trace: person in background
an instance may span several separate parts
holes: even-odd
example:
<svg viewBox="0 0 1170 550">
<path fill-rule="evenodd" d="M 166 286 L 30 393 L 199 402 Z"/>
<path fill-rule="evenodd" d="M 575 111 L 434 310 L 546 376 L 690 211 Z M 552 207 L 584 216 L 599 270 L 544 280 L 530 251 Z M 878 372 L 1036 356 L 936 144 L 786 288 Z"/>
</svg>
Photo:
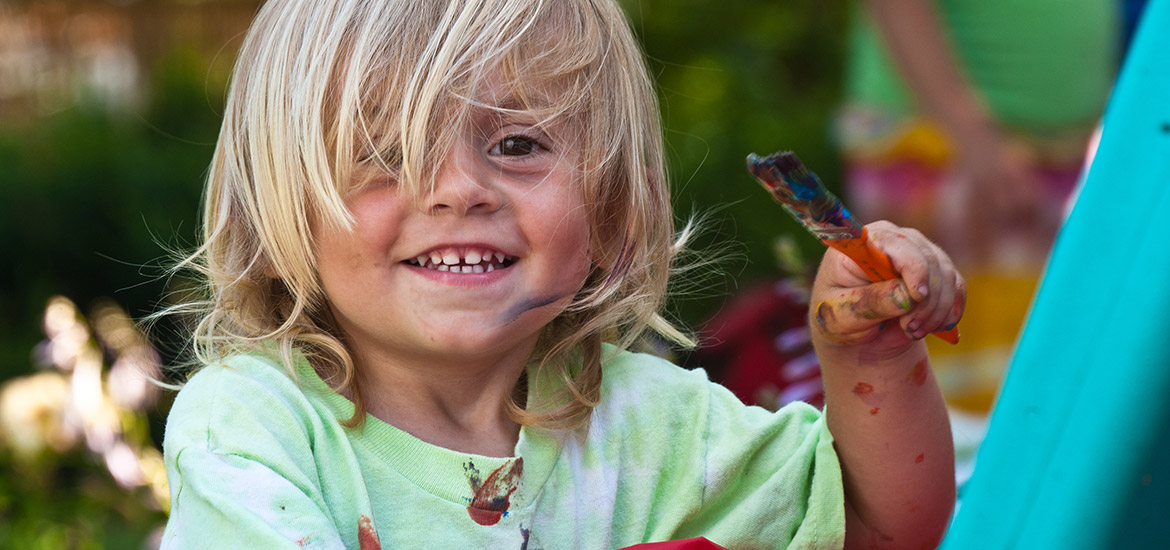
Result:
<svg viewBox="0 0 1170 550">
<path fill-rule="evenodd" d="M 941 382 L 950 405 L 978 413 L 988 412 L 1081 167 L 1116 73 L 1122 23 L 1117 0 L 867 0 L 858 4 L 848 50 L 845 102 L 836 129 L 847 162 L 846 201 L 865 219 L 885 219 L 919 228 L 949 252 L 967 277 L 971 296 L 959 346 L 931 344 Z"/>
</svg>

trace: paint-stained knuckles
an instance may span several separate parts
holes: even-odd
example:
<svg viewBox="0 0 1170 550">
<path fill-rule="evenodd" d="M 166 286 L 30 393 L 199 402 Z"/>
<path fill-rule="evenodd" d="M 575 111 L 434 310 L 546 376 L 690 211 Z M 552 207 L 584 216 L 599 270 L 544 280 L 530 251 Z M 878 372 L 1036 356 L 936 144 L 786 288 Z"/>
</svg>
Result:
<svg viewBox="0 0 1170 550">
<path fill-rule="evenodd" d="M 813 323 L 822 335 L 834 343 L 841 345 L 855 345 L 869 341 L 888 326 L 889 320 L 913 309 L 914 302 L 905 285 L 900 282 L 891 286 L 875 285 L 860 288 L 848 293 L 843 293 L 838 297 L 824 300 L 817 305 L 813 317 Z M 877 323 L 862 330 L 850 331 L 849 325 L 866 321 Z"/>
</svg>

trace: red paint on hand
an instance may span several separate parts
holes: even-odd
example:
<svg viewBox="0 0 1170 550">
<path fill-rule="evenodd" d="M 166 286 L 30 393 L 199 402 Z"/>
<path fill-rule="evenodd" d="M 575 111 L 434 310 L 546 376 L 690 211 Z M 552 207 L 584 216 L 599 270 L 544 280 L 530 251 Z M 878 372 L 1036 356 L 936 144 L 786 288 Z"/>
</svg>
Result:
<svg viewBox="0 0 1170 550">
<path fill-rule="evenodd" d="M 920 453 L 915 459 L 915 463 L 920 463 L 924 461 L 925 457 L 924 453 Z"/>
<path fill-rule="evenodd" d="M 874 407 L 868 412 L 872 415 L 877 415 L 880 410 L 880 408 L 878 407 Z"/>
<path fill-rule="evenodd" d="M 481 525 L 493 525 L 499 522 L 510 506 L 510 497 L 518 488 L 523 469 L 523 458 L 507 462 L 494 471 L 486 480 L 480 483 L 477 475 L 470 475 L 469 480 L 475 493 L 471 503 L 467 508 L 469 516 L 477 523 Z M 469 471 L 478 473 L 473 466 L 469 465 Z"/>
<path fill-rule="evenodd" d="M 925 384 L 929 370 L 929 360 L 924 358 L 915 365 L 915 366 L 906 377 L 906 381 L 910 381 L 918 386 L 922 386 Z"/>
<path fill-rule="evenodd" d="M 874 388 L 871 384 L 863 382 L 858 382 L 856 386 L 852 390 L 854 394 L 860 397 L 865 397 L 869 395 L 873 392 Z"/>
</svg>

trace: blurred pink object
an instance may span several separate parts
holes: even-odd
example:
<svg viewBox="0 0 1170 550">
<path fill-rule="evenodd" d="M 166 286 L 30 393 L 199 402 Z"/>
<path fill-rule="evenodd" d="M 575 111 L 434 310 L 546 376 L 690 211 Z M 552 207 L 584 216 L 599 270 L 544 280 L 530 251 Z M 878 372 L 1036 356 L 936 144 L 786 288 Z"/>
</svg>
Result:
<svg viewBox="0 0 1170 550">
<path fill-rule="evenodd" d="M 726 550 L 726 548 L 710 541 L 702 537 L 688 539 L 653 543 L 644 543 L 626 547 L 620 550 Z"/>
</svg>

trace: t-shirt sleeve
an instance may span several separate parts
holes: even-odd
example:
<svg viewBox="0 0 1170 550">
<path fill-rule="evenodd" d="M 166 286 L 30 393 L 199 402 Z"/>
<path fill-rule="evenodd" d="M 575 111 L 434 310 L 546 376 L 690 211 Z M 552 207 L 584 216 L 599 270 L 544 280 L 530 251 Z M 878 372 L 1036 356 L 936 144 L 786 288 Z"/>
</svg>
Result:
<svg viewBox="0 0 1170 550">
<path fill-rule="evenodd" d="M 729 548 L 835 549 L 844 546 L 844 499 L 840 466 L 822 413 L 805 403 L 794 403 L 774 413 L 758 407 L 746 407 L 727 388 L 710 383 L 702 504 L 691 519 L 680 529 L 679 538 L 703 536 Z"/>
<path fill-rule="evenodd" d="M 279 396 L 261 384 L 217 366 L 214 372 L 199 373 L 180 393 L 169 415 L 164 447 L 172 505 L 162 544 L 167 549 L 201 548 L 342 548 L 346 547 L 325 507 L 312 465 L 312 455 L 306 435 Z M 265 411 L 268 416 L 260 419 L 257 411 Z"/>
</svg>

